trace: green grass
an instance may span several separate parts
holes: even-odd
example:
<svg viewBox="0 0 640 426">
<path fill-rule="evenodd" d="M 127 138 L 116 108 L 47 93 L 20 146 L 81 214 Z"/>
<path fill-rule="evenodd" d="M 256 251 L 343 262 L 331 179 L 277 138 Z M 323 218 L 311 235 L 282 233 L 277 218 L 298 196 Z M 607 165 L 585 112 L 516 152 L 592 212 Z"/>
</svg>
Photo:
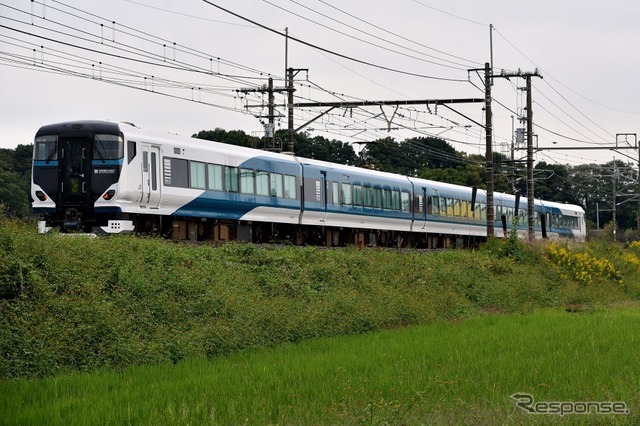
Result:
<svg viewBox="0 0 640 426">
<path fill-rule="evenodd" d="M 636 330 L 640 319 L 640 304 L 629 304 L 620 307 L 595 309 L 580 313 L 568 313 L 563 310 L 546 310 L 528 314 L 494 315 L 462 321 L 440 321 L 431 325 L 410 327 L 352 336 L 314 339 L 267 349 L 243 351 L 226 357 L 188 358 L 174 364 L 167 362 L 153 366 L 130 367 L 119 372 L 111 370 L 60 375 L 42 379 L 3 380 L 0 384 L 0 424 L 11 424 L 372 424 L 545 424 L 550 422 L 577 424 L 637 424 L 640 420 L 640 339 Z M 528 392 L 538 401 L 625 401 L 631 413 L 623 416 L 573 415 L 560 417 L 525 414 L 509 396 L 517 392 Z"/>
</svg>

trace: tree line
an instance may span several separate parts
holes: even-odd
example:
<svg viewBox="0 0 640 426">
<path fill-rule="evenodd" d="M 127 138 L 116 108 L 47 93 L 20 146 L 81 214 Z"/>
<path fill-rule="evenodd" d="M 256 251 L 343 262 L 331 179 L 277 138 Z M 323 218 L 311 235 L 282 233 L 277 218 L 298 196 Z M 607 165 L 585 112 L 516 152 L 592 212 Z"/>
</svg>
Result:
<svg viewBox="0 0 640 426">
<path fill-rule="evenodd" d="M 466 186 L 486 187 L 485 157 L 481 155 L 459 152 L 443 139 L 432 137 L 419 137 L 398 141 L 391 138 L 380 139 L 361 145 L 357 152 L 351 144 L 303 132 L 294 135 L 294 152 L 296 156 L 361 167 Z M 538 162 L 535 167 L 535 197 L 546 200 L 580 205 L 584 208 L 591 228 L 601 227 L 612 221 L 613 183 L 615 178 L 616 184 L 617 223 L 620 229 L 636 229 L 638 181 L 634 171 L 622 161 L 616 160 L 603 165 L 587 164 L 575 166 Z M 33 145 L 19 145 L 14 149 L 0 149 L 0 199 L 5 215 L 27 218 L 30 214 L 30 188 L 32 151 Z M 227 131 L 220 128 L 204 130 L 194 134 L 196 138 L 261 149 L 286 150 L 288 134 L 285 130 L 277 131 L 274 139 L 260 138 L 251 136 L 240 130 Z M 494 191 L 526 194 L 526 173 L 524 163 L 512 163 L 501 153 L 494 153 Z"/>
</svg>

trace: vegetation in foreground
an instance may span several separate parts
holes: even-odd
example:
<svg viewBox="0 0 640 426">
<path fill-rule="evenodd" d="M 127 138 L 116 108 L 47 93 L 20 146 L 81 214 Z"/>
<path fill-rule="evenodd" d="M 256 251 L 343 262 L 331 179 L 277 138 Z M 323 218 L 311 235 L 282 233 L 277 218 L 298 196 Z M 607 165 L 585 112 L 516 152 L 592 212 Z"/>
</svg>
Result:
<svg viewBox="0 0 640 426">
<path fill-rule="evenodd" d="M 61 373 L 171 362 L 176 364 L 188 357 L 210 357 L 315 338 L 364 333 L 384 329 L 432 323 L 439 320 L 459 320 L 489 313 L 531 312 L 539 308 L 570 306 L 575 309 L 640 298 L 640 247 L 636 242 L 627 248 L 601 243 L 574 247 L 556 244 L 528 247 L 513 237 L 503 241 L 492 241 L 479 251 L 401 252 L 377 249 L 328 250 L 312 247 L 262 247 L 246 244 L 229 244 L 222 246 L 177 244 L 162 239 L 133 237 L 97 238 L 37 235 L 34 225 L 4 218 L 0 223 L 0 378 L 53 376 Z"/>
<path fill-rule="evenodd" d="M 337 338 L 315 339 L 298 344 L 238 353 L 225 357 L 187 359 L 175 365 L 167 361 L 158 365 L 64 375 L 42 379 L 0 381 L 0 423 L 23 424 L 329 424 L 600 424 L 638 424 L 640 404 L 640 342 L 637 338 L 640 305 L 635 303 L 613 308 L 570 313 L 560 309 L 539 311 L 531 314 L 493 315 L 460 322 L 440 321 L 433 324 Z M 528 393 L 538 402 L 619 402 L 629 414 L 574 414 L 556 415 L 530 414 L 517 407 L 513 394 Z"/>
</svg>

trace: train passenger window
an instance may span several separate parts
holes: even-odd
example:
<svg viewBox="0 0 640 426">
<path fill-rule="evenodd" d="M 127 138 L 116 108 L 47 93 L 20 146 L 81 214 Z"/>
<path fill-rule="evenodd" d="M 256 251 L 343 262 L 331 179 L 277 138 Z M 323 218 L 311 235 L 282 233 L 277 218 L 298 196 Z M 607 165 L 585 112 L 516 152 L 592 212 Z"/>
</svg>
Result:
<svg viewBox="0 0 640 426">
<path fill-rule="evenodd" d="M 256 195 L 265 196 L 269 196 L 269 176 L 268 172 L 262 171 L 256 171 Z"/>
<path fill-rule="evenodd" d="M 190 171 L 190 187 L 197 189 L 206 189 L 205 167 L 205 163 L 192 161 L 189 163 Z"/>
<path fill-rule="evenodd" d="M 246 194 L 254 194 L 254 174 L 253 170 L 249 169 L 240 169 L 240 192 Z"/>
<path fill-rule="evenodd" d="M 226 191 L 236 193 L 238 192 L 238 168 L 236 167 L 225 166 L 224 170 L 225 188 Z"/>
<path fill-rule="evenodd" d="M 470 211 L 469 210 L 469 205 L 468 201 L 464 200 L 462 200 L 461 203 L 461 215 L 464 219 L 465 218 L 471 217 L 469 215 Z"/>
<path fill-rule="evenodd" d="M 210 190 L 223 191 L 223 169 L 221 165 L 211 164 L 207 164 L 208 185 L 208 189 Z"/>
<path fill-rule="evenodd" d="M 333 199 L 332 197 L 333 203 L 333 204 L 338 205 L 340 204 L 340 200 L 339 193 L 340 195 L 339 188 L 339 183 L 337 182 L 332 182 L 332 191 Z"/>
<path fill-rule="evenodd" d="M 281 198 L 283 197 L 283 187 L 282 174 L 272 173 L 270 176 L 270 188 L 271 196 Z"/>
<path fill-rule="evenodd" d="M 432 207 L 432 211 L 434 215 L 439 215 L 440 213 L 439 214 L 440 208 L 439 210 L 440 204 L 439 197 L 437 196 L 432 196 L 431 198 L 432 200 L 432 204 L 431 202 Z"/>
<path fill-rule="evenodd" d="M 455 199 L 454 201 L 453 199 L 453 215 L 456 217 L 460 217 L 461 215 L 461 204 L 460 200 Z"/>
<path fill-rule="evenodd" d="M 38 137 L 35 141 L 34 160 L 39 161 L 46 161 L 57 160 L 57 151 L 56 147 L 57 143 L 57 136 L 45 136 L 43 137 Z"/>
<path fill-rule="evenodd" d="M 342 183 L 341 187 L 342 191 L 342 204 L 345 205 L 351 205 L 352 203 L 352 191 L 351 184 L 346 183 Z"/>
<path fill-rule="evenodd" d="M 401 211 L 405 212 L 409 212 L 410 210 L 410 196 L 408 192 L 402 192 L 400 193 L 401 201 Z"/>
<path fill-rule="evenodd" d="M 358 206 L 362 206 L 363 205 L 363 201 L 362 186 L 360 185 L 353 185 L 353 204 Z"/>
<path fill-rule="evenodd" d="M 372 207 L 373 205 L 373 188 L 369 187 L 363 187 L 363 202 L 365 207 Z"/>
<path fill-rule="evenodd" d="M 284 197 L 288 199 L 297 199 L 296 177 L 291 175 L 284 175 Z"/>
<path fill-rule="evenodd" d="M 382 189 L 380 188 L 374 188 L 373 204 L 374 208 L 381 209 L 382 207 Z"/>
<path fill-rule="evenodd" d="M 383 189 L 383 208 L 385 209 L 389 209 L 389 211 L 392 207 L 392 193 L 391 189 Z"/>
<path fill-rule="evenodd" d="M 395 210 L 400 210 L 400 192 L 396 190 L 395 190 L 393 191 L 392 192 L 392 209 Z"/>
<path fill-rule="evenodd" d="M 127 156 L 128 164 L 132 163 L 131 162 L 135 157 L 137 153 L 136 150 L 136 142 L 134 141 L 128 141 L 127 147 L 128 152 Z"/>
<path fill-rule="evenodd" d="M 94 148 L 93 159 L 106 160 L 119 159 L 123 157 L 124 153 L 124 147 L 123 140 L 119 135 L 96 134 L 94 138 Z"/>
<path fill-rule="evenodd" d="M 440 216 L 446 216 L 447 214 L 447 199 L 443 197 L 439 197 L 440 199 Z"/>
</svg>

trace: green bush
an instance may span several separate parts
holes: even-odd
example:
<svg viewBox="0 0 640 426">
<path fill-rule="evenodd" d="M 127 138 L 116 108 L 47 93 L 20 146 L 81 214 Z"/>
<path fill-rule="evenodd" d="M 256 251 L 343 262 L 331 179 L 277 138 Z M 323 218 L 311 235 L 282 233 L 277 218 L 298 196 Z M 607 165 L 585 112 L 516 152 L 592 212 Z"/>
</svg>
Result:
<svg viewBox="0 0 640 426">
<path fill-rule="evenodd" d="M 538 308 L 573 303 L 602 303 L 640 297 L 638 270 L 626 255 L 637 249 L 595 244 L 592 249 L 600 257 L 607 256 L 623 276 L 624 285 L 612 288 L 604 282 L 595 282 L 587 288 L 561 278 L 538 249 L 516 239 L 492 240 L 476 252 L 456 250 L 433 252 L 346 249 L 333 250 L 311 247 L 279 247 L 232 243 L 221 246 L 181 244 L 157 238 L 126 236 L 103 238 L 71 237 L 58 234 L 37 235 L 35 225 L 4 218 L 0 223 L 0 377 L 41 376 L 67 371 L 81 371 L 104 367 L 115 368 L 166 361 L 178 363 L 187 357 L 224 355 L 251 348 L 298 342 L 308 338 L 343 335 L 432 322 L 441 319 L 458 320 L 493 312 L 526 312 Z"/>
</svg>

